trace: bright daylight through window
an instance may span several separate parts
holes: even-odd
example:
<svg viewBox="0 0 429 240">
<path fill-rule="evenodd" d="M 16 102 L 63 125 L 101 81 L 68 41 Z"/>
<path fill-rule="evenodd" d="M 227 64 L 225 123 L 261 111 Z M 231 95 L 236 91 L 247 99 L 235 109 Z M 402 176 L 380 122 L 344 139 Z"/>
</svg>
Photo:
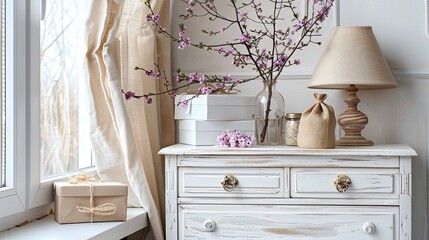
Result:
<svg viewBox="0 0 429 240">
<path fill-rule="evenodd" d="M 87 134 L 85 106 L 79 83 L 82 78 L 83 61 L 85 54 L 82 42 L 84 31 L 85 15 L 87 11 L 85 0 L 47 0 L 44 12 L 44 17 L 41 23 L 40 35 L 41 79 L 40 93 L 41 107 L 40 117 L 41 153 L 41 177 L 44 178 L 78 170 L 92 165 L 89 143 Z"/>
<path fill-rule="evenodd" d="M 0 82 L 1 80 L 0 87 L 0 115 L 1 113 L 0 122 L 0 133 L 1 143 L 0 147 L 1 151 L 0 162 L 0 187 L 4 187 L 6 184 L 6 153 L 5 149 L 6 143 L 6 124 L 5 119 L 6 121 L 5 96 L 5 90 L 6 74 L 5 70 L 6 66 L 6 44 L 5 37 L 6 39 L 5 29 L 6 25 L 5 16 L 6 12 L 5 11 L 5 0 L 0 1 L 1 7 L 1 17 L 0 32 L 1 36 L 0 49 L 1 56 L 0 63 Z"/>
</svg>

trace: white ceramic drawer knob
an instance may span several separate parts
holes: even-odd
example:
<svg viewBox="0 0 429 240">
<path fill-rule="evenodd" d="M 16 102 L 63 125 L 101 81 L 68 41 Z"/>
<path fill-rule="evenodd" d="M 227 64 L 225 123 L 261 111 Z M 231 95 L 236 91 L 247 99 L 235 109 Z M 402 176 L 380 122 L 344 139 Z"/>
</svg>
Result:
<svg viewBox="0 0 429 240">
<path fill-rule="evenodd" d="M 207 220 L 204 222 L 204 226 L 206 230 L 207 231 L 211 232 L 215 230 L 216 226 L 216 225 L 215 221 L 211 220 Z"/>
<path fill-rule="evenodd" d="M 375 225 L 374 224 L 370 222 L 365 222 L 367 223 L 364 223 L 363 227 L 363 231 L 369 234 L 374 233 L 376 229 Z"/>
</svg>

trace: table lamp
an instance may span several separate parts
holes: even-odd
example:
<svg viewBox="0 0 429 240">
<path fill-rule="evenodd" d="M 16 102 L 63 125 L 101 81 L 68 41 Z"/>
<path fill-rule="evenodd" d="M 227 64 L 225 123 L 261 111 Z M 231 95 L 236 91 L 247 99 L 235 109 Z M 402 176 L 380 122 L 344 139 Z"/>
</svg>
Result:
<svg viewBox="0 0 429 240">
<path fill-rule="evenodd" d="M 367 116 L 356 108 L 360 100 L 356 94 L 359 89 L 372 89 L 393 88 L 397 86 L 395 81 L 384 57 L 374 35 L 371 27 L 367 26 L 341 26 L 334 28 L 331 38 L 324 51 L 315 69 L 308 86 L 310 88 L 333 89 L 346 89 L 348 94 L 345 100 L 348 109 L 338 117 L 338 123 L 344 131 L 344 136 L 340 139 L 336 141 L 336 145 L 343 146 L 367 146 L 374 145 L 372 141 L 367 139 L 360 134 L 368 122 Z"/>
</svg>

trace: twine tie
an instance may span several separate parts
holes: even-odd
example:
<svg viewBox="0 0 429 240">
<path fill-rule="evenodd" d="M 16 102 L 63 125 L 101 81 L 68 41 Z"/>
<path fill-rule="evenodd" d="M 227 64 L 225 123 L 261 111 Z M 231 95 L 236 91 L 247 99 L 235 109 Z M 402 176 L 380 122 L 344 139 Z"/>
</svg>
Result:
<svg viewBox="0 0 429 240">
<path fill-rule="evenodd" d="M 98 179 L 93 176 L 88 175 L 85 171 L 81 172 L 73 178 L 69 179 L 68 183 L 75 184 L 85 183 L 89 184 L 90 196 L 90 202 L 89 207 L 80 206 L 76 206 L 76 208 L 79 212 L 92 214 L 91 215 L 90 222 L 93 222 L 94 218 L 94 215 L 105 216 L 112 215 L 116 213 L 116 204 L 112 203 L 107 203 L 99 205 L 94 207 L 94 187 L 92 183 L 95 182 L 100 182 L 102 181 Z"/>
</svg>

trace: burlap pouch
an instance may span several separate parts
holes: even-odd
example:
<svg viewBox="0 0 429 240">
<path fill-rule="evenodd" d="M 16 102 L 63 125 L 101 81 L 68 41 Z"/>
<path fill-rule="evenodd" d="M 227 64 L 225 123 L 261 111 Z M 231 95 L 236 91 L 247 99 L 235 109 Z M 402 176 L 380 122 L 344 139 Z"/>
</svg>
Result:
<svg viewBox="0 0 429 240">
<path fill-rule="evenodd" d="M 314 94 L 316 101 L 314 104 L 304 111 L 301 117 L 298 133 L 297 140 L 297 145 L 302 148 L 315 149 L 326 149 L 335 147 L 335 132 L 336 122 L 334 110 L 331 106 L 328 105 L 323 102 L 328 96 L 325 94 Z"/>
</svg>

